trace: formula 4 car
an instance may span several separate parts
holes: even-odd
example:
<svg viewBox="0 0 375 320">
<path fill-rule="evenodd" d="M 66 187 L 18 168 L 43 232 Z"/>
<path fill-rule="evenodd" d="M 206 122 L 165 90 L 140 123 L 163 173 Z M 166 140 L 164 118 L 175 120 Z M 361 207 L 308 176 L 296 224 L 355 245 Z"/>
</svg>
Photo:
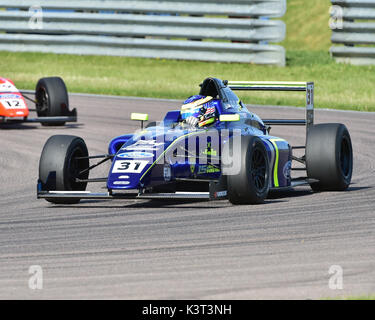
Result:
<svg viewBox="0 0 375 320">
<path fill-rule="evenodd" d="M 58 77 L 52 77 L 40 79 L 37 84 L 35 91 L 22 91 L 18 90 L 12 81 L 4 78 L 0 78 L 0 124 L 19 123 L 29 122 L 34 123 L 40 123 L 45 126 L 61 126 L 68 122 L 77 122 L 77 109 L 69 110 L 69 103 L 67 91 L 64 81 Z M 27 100 L 35 104 L 35 109 L 29 109 L 25 101 Z M 36 111 L 38 118 L 29 118 L 30 111 Z M 30 95 L 34 95 L 35 99 L 31 98 Z"/>
<path fill-rule="evenodd" d="M 345 125 L 336 123 L 314 125 L 314 84 L 303 82 L 232 82 L 208 77 L 201 85 L 199 96 L 193 99 L 189 97 L 180 110 L 169 111 L 160 123 L 149 123 L 146 128 L 133 134 L 126 134 L 115 138 L 109 143 L 108 154 L 90 157 L 85 143 L 80 137 L 64 135 L 56 135 L 49 138 L 44 147 L 40 158 L 37 197 L 56 204 L 69 204 L 76 203 L 83 199 L 127 199 L 131 198 L 146 199 L 228 199 L 233 204 L 255 204 L 262 203 L 271 190 L 287 189 L 302 185 L 310 185 L 314 191 L 335 190 L 346 190 L 351 182 L 353 166 L 353 155 L 350 135 Z M 306 119 L 273 119 L 263 120 L 247 109 L 234 92 L 236 90 L 302 91 L 306 93 Z M 306 144 L 302 146 L 292 146 L 284 139 L 270 135 L 270 128 L 274 125 L 293 125 L 306 126 Z M 89 178 L 89 171 L 108 160 L 112 162 L 107 178 Z M 86 192 L 87 183 L 104 182 L 108 191 L 103 193 Z M 185 113 L 203 109 L 203 113 L 199 115 L 199 125 L 191 126 Z M 132 114 L 132 120 L 146 121 L 149 117 L 144 114 Z M 294 169 L 307 172 L 304 177 L 292 177 Z M 303 157 L 295 157 L 295 149 L 305 150 Z M 207 124 L 206 114 L 214 114 L 214 120 Z M 90 160 L 101 158 L 99 162 L 90 165 Z M 300 163 L 304 167 L 291 166 L 296 162 Z"/>
</svg>

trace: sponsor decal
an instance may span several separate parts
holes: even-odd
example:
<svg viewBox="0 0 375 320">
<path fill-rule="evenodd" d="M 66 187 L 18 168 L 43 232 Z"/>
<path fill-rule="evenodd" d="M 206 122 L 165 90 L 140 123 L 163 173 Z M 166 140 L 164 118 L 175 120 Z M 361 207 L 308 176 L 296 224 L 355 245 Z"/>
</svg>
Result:
<svg viewBox="0 0 375 320">
<path fill-rule="evenodd" d="M 153 153 L 145 152 L 128 152 L 124 153 L 121 153 L 116 156 L 119 158 L 148 158 L 153 157 Z"/>
<path fill-rule="evenodd" d="M 139 150 L 144 151 L 156 151 L 160 148 L 159 147 L 164 145 L 164 143 L 163 142 L 159 142 L 159 143 L 154 140 L 140 140 L 131 145 L 123 148 L 120 150 L 133 151 Z"/>
<path fill-rule="evenodd" d="M 212 165 L 200 165 L 198 170 L 198 174 L 205 174 L 212 173 L 216 173 L 221 171 L 220 168 L 216 167 Z"/>
<path fill-rule="evenodd" d="M 0 84 L 0 92 L 16 92 L 18 91 L 16 87 L 9 82 L 5 81 L 7 82 L 1 83 Z"/>
<path fill-rule="evenodd" d="M 20 95 L 16 94 L 0 94 L 0 99 L 20 99 L 21 97 Z"/>
<path fill-rule="evenodd" d="M 214 195 L 215 198 L 226 197 L 227 195 L 227 191 L 217 191 L 219 192 L 215 192 Z"/>
<path fill-rule="evenodd" d="M 164 180 L 166 181 L 170 181 L 172 176 L 171 171 L 171 167 L 168 163 L 168 165 L 165 165 L 164 168 L 163 172 L 164 176 Z"/>
<path fill-rule="evenodd" d="M 129 176 L 127 175 L 122 175 L 117 177 L 119 178 L 117 179 L 129 179 Z"/>
<path fill-rule="evenodd" d="M 131 183 L 128 181 L 116 181 L 112 183 L 115 185 L 127 185 Z"/>
<path fill-rule="evenodd" d="M 207 147 L 202 153 L 209 156 L 217 156 L 217 150 L 213 149 L 212 150 L 211 143 L 210 141 L 207 145 Z"/>
<path fill-rule="evenodd" d="M 191 164 L 190 166 L 190 170 L 192 174 L 194 174 L 196 165 L 195 164 Z"/>
<path fill-rule="evenodd" d="M 286 179 L 289 179 L 291 176 L 291 169 L 292 163 L 293 162 L 290 161 L 286 162 L 286 163 L 283 168 L 283 174 Z"/>
</svg>

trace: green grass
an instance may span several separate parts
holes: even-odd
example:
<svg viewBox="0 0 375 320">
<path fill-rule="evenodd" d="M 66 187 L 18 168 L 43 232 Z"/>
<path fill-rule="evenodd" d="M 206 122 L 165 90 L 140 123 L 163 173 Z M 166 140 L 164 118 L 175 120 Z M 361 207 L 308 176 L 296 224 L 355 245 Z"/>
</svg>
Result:
<svg viewBox="0 0 375 320">
<path fill-rule="evenodd" d="M 212 63 L 166 60 L 96 56 L 57 55 L 53 54 L 0 52 L 0 61 L 7 61 L 0 64 L 1 76 L 13 79 L 18 87 L 32 90 L 40 77 L 57 75 L 62 77 L 66 82 L 70 92 L 77 92 L 146 97 L 160 98 L 183 99 L 199 91 L 198 85 L 205 77 L 212 76 L 224 79 L 235 80 L 271 80 L 294 81 L 314 81 L 316 85 L 315 101 L 316 107 L 360 110 L 365 111 L 375 111 L 375 66 L 361 67 L 334 63 L 326 51 L 289 51 L 287 68 L 229 63 Z M 281 105 L 304 105 L 304 95 L 300 93 L 267 93 L 250 93 L 240 94 L 245 103 Z"/>
<path fill-rule="evenodd" d="M 375 300 L 375 295 L 371 294 L 367 295 L 353 296 L 344 297 L 332 298 L 327 298 L 321 300 Z"/>
<path fill-rule="evenodd" d="M 34 89 L 37 79 L 47 76 L 61 76 L 66 82 L 70 92 L 92 93 L 160 98 L 183 99 L 198 92 L 198 84 L 205 78 L 211 76 L 229 80 L 312 81 L 316 83 L 315 101 L 316 107 L 346 109 L 365 111 L 375 111 L 375 66 L 356 66 L 335 63 L 329 55 L 330 35 L 328 24 L 330 0 L 288 0 L 288 11 L 283 19 L 287 25 L 287 38 L 282 44 L 287 50 L 287 67 L 262 66 L 249 64 L 200 62 L 99 56 L 81 56 L 32 53 L 20 53 L 0 52 L 0 64 L 1 76 L 13 79 L 19 88 Z M 240 93 L 244 103 L 282 105 L 304 105 L 304 97 L 302 93 L 272 93 L 268 92 L 256 93 Z"/>
<path fill-rule="evenodd" d="M 360 296 L 351 296 L 344 299 L 348 300 L 375 300 L 375 295 L 364 295 Z"/>
<path fill-rule="evenodd" d="M 287 26 L 287 35 L 285 40 L 281 44 L 289 50 L 328 51 L 331 45 L 331 31 L 328 24 L 329 18 L 329 9 L 331 5 L 330 0 L 314 0 L 310 1 L 304 0 L 287 0 L 287 12 L 283 19 Z"/>
</svg>

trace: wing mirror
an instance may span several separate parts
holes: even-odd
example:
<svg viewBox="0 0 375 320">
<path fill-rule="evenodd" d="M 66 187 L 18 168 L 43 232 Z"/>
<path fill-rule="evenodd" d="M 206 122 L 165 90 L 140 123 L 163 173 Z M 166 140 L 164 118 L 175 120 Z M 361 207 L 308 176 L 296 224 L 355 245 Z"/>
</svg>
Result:
<svg viewBox="0 0 375 320">
<path fill-rule="evenodd" d="M 220 114 L 219 121 L 223 122 L 227 122 L 238 121 L 240 120 L 240 115 L 238 114 L 222 114 L 221 116 Z"/>
<path fill-rule="evenodd" d="M 137 121 L 141 121 L 141 129 L 143 130 L 144 125 L 143 124 L 144 121 L 148 121 L 149 117 L 148 118 L 148 114 L 138 113 L 131 113 L 131 120 Z"/>
</svg>

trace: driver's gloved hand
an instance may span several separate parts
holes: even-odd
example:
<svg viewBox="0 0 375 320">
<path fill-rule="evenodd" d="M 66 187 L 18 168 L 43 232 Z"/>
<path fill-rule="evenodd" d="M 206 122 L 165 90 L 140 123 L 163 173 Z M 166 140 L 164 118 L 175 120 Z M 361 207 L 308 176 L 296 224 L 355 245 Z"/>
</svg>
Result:
<svg viewBox="0 0 375 320">
<path fill-rule="evenodd" d="M 193 116 L 188 116 L 190 117 L 186 118 L 186 120 L 185 120 L 188 125 L 190 125 L 190 126 L 195 128 L 196 127 L 198 123 L 198 119 L 197 118 Z"/>
</svg>

